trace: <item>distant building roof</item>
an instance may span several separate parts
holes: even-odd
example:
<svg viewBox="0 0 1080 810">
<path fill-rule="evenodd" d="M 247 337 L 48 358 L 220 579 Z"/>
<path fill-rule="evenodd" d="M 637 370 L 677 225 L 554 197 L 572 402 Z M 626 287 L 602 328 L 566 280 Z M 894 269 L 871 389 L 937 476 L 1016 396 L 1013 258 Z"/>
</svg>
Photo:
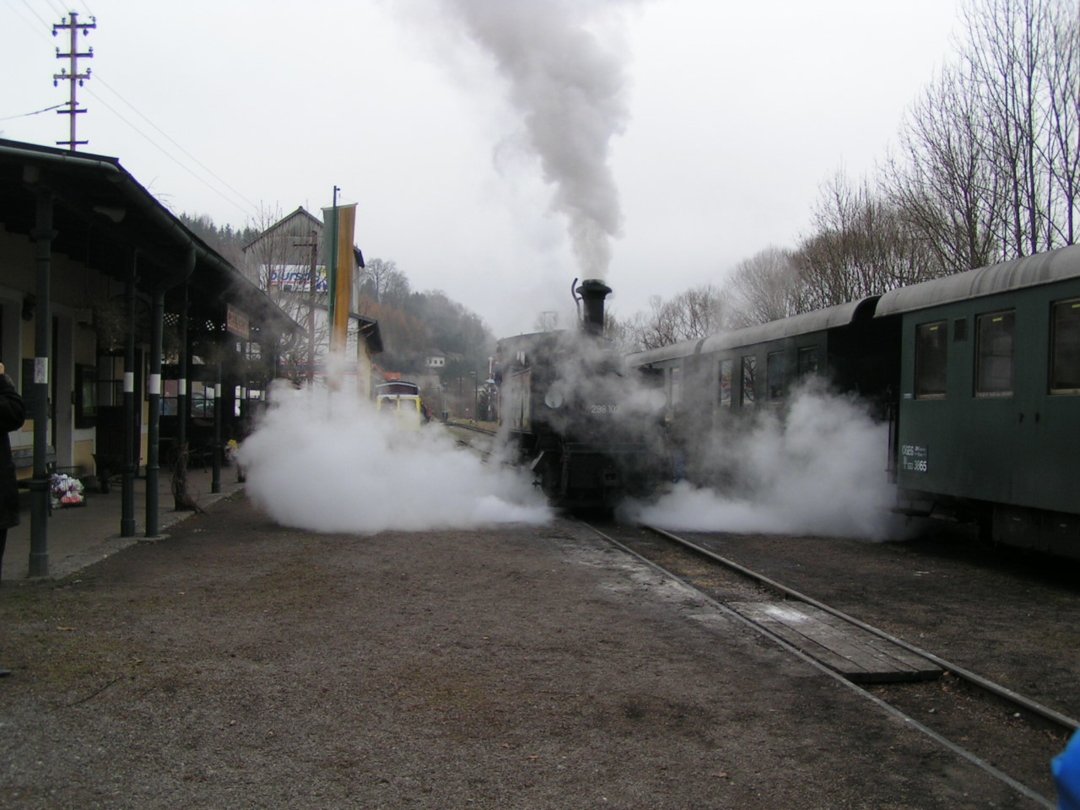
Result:
<svg viewBox="0 0 1080 810">
<path fill-rule="evenodd" d="M 307 229 L 321 234 L 324 224 L 319 218 L 306 210 L 303 206 L 299 207 L 258 234 L 242 246 L 242 251 L 247 252 L 252 246 L 275 233 L 298 221 L 307 226 Z M 355 244 L 353 248 L 355 258 L 360 269 L 366 267 L 362 251 Z"/>
<path fill-rule="evenodd" d="M 321 232 L 324 223 L 301 206 L 282 218 L 258 234 L 241 247 L 245 252 L 256 243 L 296 221 L 300 220 L 307 224 L 311 230 Z"/>
</svg>

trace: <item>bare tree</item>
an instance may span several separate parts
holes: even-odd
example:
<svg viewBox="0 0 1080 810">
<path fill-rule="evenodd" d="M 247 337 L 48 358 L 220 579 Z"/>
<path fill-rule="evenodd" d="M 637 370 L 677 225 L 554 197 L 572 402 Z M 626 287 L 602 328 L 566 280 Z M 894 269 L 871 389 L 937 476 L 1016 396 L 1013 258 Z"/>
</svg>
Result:
<svg viewBox="0 0 1080 810">
<path fill-rule="evenodd" d="M 693 339 L 705 337 L 722 329 L 724 312 L 723 297 L 719 290 L 712 285 L 702 285 L 691 289 L 675 297 L 672 302 L 679 314 L 681 339 Z"/>
<path fill-rule="evenodd" d="M 891 200 L 907 223 L 923 238 L 941 273 L 954 273 L 985 265 L 1001 256 L 1000 242 L 997 236 L 1002 215 L 1002 185 L 988 143 L 987 123 L 972 89 L 972 81 L 959 69 L 945 69 L 911 110 L 901 130 L 901 146 L 905 162 L 891 161 L 886 167 L 886 182 Z"/>
<path fill-rule="evenodd" d="M 970 0 L 963 12 L 968 34 L 957 66 L 945 70 L 908 115 L 901 133 L 902 160 L 891 162 L 886 173 L 890 196 L 912 227 L 924 236 L 946 272 L 960 271 L 1074 242 L 1080 153 L 1080 70 L 1078 66 L 1078 9 L 1072 0 Z"/>
<path fill-rule="evenodd" d="M 728 318 L 731 326 L 737 328 L 776 320 L 798 313 L 800 277 L 790 251 L 770 246 L 738 264 L 726 283 L 723 291 L 726 297 Z"/>
<path fill-rule="evenodd" d="M 767 250 L 741 264 L 717 301 L 729 297 L 732 323 L 757 322 L 861 298 L 930 278 L 1074 243 L 1080 181 L 1080 8 L 1075 0 L 968 0 L 963 14 L 968 33 L 957 62 L 942 71 L 904 118 L 898 153 L 886 163 L 880 182 L 852 184 L 839 174 L 824 186 L 810 233 L 787 259 L 788 270 L 781 268 L 783 253 Z M 676 342 L 701 331 L 692 297 L 651 300 L 649 312 L 636 314 L 625 326 L 639 348 L 652 348 Z"/>
<path fill-rule="evenodd" d="M 839 173 L 824 188 L 823 196 L 814 214 L 815 232 L 801 243 L 791 258 L 798 270 L 799 283 L 793 289 L 790 308 L 800 312 L 860 299 L 940 274 L 940 270 L 918 235 L 912 229 L 900 210 L 886 197 L 873 191 L 866 180 L 855 186 Z"/>
<path fill-rule="evenodd" d="M 645 312 L 638 311 L 626 324 L 629 340 L 637 350 L 648 350 L 657 348 L 677 342 L 673 326 L 665 316 L 663 299 L 659 296 L 651 296 L 649 303 L 649 310 Z"/>
<path fill-rule="evenodd" d="M 1050 0 L 973 0 L 963 11 L 970 40 L 964 54 L 972 84 L 971 90 L 976 93 L 981 115 L 987 123 L 988 145 L 1003 188 L 1005 205 L 998 235 L 1009 255 L 1022 256 L 1050 247 L 1042 242 L 1040 222 L 1046 218 L 1044 187 L 1048 176 L 1040 165 L 1038 146 L 1046 119 L 1041 113 L 1042 77 L 1048 39 L 1047 11 Z"/>
<path fill-rule="evenodd" d="M 650 309 L 648 313 L 638 313 L 625 324 L 625 341 L 638 349 L 643 350 L 658 348 L 685 340 L 704 337 L 722 329 L 723 297 L 713 285 L 703 285 L 681 293 L 665 303 L 658 295 L 650 298 Z"/>
<path fill-rule="evenodd" d="M 397 267 L 395 261 L 372 258 L 367 264 L 363 272 L 362 281 L 362 292 L 376 302 L 381 303 L 391 302 L 399 307 L 403 305 L 411 290 L 407 277 Z"/>
<path fill-rule="evenodd" d="M 1076 218 L 1080 180 L 1080 16 L 1062 2 L 1051 7 L 1049 25 L 1052 44 L 1048 54 L 1046 69 L 1048 119 L 1044 159 L 1049 168 L 1050 180 L 1047 207 L 1052 213 L 1048 225 L 1053 231 L 1047 235 L 1047 244 L 1053 244 L 1056 238 L 1066 244 L 1074 244 L 1076 237 Z"/>
</svg>

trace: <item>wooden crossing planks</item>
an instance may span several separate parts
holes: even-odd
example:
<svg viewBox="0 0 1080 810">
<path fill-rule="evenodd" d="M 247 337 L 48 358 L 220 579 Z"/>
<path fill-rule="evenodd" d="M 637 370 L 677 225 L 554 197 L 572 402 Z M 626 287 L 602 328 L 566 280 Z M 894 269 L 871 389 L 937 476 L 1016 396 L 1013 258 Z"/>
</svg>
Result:
<svg viewBox="0 0 1080 810">
<path fill-rule="evenodd" d="M 729 602 L 729 607 L 748 619 L 760 625 L 811 657 L 855 683 L 877 683 L 934 679 L 941 676 L 943 670 L 932 662 L 895 644 L 813 606 L 795 602 Z"/>
</svg>

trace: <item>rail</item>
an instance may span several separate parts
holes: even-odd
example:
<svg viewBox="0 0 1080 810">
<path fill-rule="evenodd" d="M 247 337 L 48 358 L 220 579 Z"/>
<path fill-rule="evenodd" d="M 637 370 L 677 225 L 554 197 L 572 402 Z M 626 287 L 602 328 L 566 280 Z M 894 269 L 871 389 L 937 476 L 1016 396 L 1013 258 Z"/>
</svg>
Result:
<svg viewBox="0 0 1080 810">
<path fill-rule="evenodd" d="M 1038 805 L 1052 809 L 1056 804 L 1032 785 L 1048 777 L 1048 755 L 1040 771 L 1037 765 L 1024 767 L 1021 779 L 992 764 L 997 753 L 992 742 L 985 740 L 966 742 L 966 737 L 949 726 L 948 710 L 923 721 L 903 707 L 904 701 L 895 694 L 881 691 L 926 688 L 926 683 L 894 684 L 890 686 L 864 682 L 828 663 L 776 630 L 776 626 L 747 609 L 748 605 L 713 597 L 715 584 L 699 584 L 698 575 L 678 573 L 669 562 L 662 563 L 654 559 L 664 553 L 646 547 L 648 543 L 629 537 L 617 538 L 595 526 L 585 524 L 603 539 L 638 559 L 662 575 L 676 580 L 697 592 L 701 598 L 726 615 L 764 635 L 817 669 L 855 691 L 860 695 Z M 706 560 L 714 568 L 718 566 L 741 578 L 782 597 L 784 606 L 798 603 L 830 616 L 880 640 L 936 664 L 940 674 L 990 697 L 997 704 L 1004 704 L 1019 710 L 1014 716 L 1017 720 L 1033 718 L 1028 735 L 1045 735 L 1044 729 L 1049 726 L 1061 734 L 1063 740 L 1080 726 L 1076 720 L 965 669 L 952 662 L 893 636 L 686 539 L 664 530 L 642 526 L 648 531 L 681 549 L 682 554 Z M 997 733 L 1016 734 L 1022 733 L 1012 728 Z M 981 745 L 984 756 L 972 749 Z M 778 607 L 778 612 L 786 612 L 788 607 Z"/>
</svg>

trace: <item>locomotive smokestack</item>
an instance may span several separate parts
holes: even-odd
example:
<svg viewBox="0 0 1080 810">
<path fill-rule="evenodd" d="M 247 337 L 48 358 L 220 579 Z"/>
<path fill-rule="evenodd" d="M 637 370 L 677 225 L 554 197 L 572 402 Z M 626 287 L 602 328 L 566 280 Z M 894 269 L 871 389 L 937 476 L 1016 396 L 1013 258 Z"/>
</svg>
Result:
<svg viewBox="0 0 1080 810">
<path fill-rule="evenodd" d="M 604 330 L 605 297 L 613 291 L 608 286 L 598 279 L 588 279 L 583 281 L 576 291 L 584 301 L 585 309 L 582 327 L 586 333 L 601 336 Z"/>
</svg>

